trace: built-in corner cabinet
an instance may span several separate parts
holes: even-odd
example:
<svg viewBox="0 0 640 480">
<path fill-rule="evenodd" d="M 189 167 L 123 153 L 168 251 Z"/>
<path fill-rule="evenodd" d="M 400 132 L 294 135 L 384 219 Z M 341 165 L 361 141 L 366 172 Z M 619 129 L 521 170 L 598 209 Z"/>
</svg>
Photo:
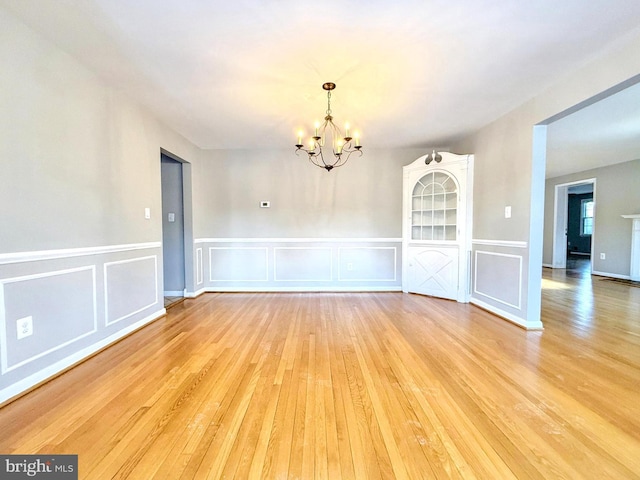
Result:
<svg viewBox="0 0 640 480">
<path fill-rule="evenodd" d="M 458 155 L 445 152 L 424 155 L 403 168 L 403 254 L 402 287 L 404 292 L 417 293 L 465 302 L 470 300 L 470 269 L 473 155 Z"/>
</svg>

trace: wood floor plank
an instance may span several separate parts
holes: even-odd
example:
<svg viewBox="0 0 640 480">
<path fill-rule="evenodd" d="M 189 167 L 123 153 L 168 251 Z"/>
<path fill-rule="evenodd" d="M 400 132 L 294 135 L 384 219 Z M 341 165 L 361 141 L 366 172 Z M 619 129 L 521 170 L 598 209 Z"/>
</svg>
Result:
<svg viewBox="0 0 640 480">
<path fill-rule="evenodd" d="M 406 478 L 480 479 L 493 478 L 640 479 L 640 289 L 611 282 L 587 274 L 544 269 L 542 297 L 544 332 L 527 332 L 472 305 L 398 293 L 261 293 L 207 294 L 173 307 L 167 316 L 142 329 L 52 381 L 0 409 L 0 451 L 4 453 L 78 453 L 81 478 L 174 479 L 224 478 L 377 479 Z"/>
</svg>

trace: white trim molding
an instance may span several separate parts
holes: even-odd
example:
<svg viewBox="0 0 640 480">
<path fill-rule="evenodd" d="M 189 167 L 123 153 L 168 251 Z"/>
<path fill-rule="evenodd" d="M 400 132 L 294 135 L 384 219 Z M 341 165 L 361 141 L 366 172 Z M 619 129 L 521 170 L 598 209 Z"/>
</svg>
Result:
<svg viewBox="0 0 640 480">
<path fill-rule="evenodd" d="M 222 292 L 239 293 L 247 292 L 248 293 L 276 293 L 291 292 L 312 293 L 316 292 L 327 293 L 333 292 L 338 293 L 379 292 L 398 292 L 402 291 L 400 286 L 379 287 L 373 286 L 360 287 L 342 286 L 323 286 L 319 287 L 315 286 L 278 286 L 274 287 L 270 286 L 260 287 L 226 287 L 210 287 L 202 290 L 192 297 L 187 298 L 194 298 L 203 293 L 218 293 Z"/>
<path fill-rule="evenodd" d="M 30 251 L 0 254 L 0 265 L 5 264 L 19 263 L 66 258 L 93 255 L 97 255 L 129 251 L 141 250 L 155 248 L 162 248 L 162 242 L 147 242 L 145 243 L 126 244 L 109 246 L 87 247 L 62 249 L 38 251 Z"/>
<path fill-rule="evenodd" d="M 200 238 L 193 241 L 197 244 L 204 243 L 322 243 L 326 242 L 331 243 L 377 243 L 402 242 L 402 238 Z"/>
<path fill-rule="evenodd" d="M 543 330 L 543 325 L 541 321 L 537 321 L 531 322 L 503 310 L 492 305 L 486 303 L 476 298 L 472 297 L 470 303 L 477 306 L 510 322 L 527 330 Z"/>
<path fill-rule="evenodd" d="M 203 248 L 199 246 L 196 250 L 196 285 L 200 285 L 204 283 L 203 268 Z"/>
<path fill-rule="evenodd" d="M 529 244 L 525 241 L 514 241 L 496 240 L 476 239 L 472 239 L 472 244 L 477 245 L 494 246 L 498 247 L 521 248 L 527 248 Z"/>
</svg>

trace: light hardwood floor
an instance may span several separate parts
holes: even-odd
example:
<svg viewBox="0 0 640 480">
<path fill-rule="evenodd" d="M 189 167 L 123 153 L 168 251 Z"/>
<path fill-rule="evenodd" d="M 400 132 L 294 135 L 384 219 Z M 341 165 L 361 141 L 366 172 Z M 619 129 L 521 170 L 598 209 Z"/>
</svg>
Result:
<svg viewBox="0 0 640 480">
<path fill-rule="evenodd" d="M 79 453 L 80 479 L 220 478 L 385 479 L 397 478 L 532 479 L 640 479 L 640 289 L 581 275 L 545 270 L 543 284 L 543 332 L 527 332 L 474 306 L 397 293 L 241 294 L 207 294 L 172 308 L 169 314 L 44 386 L 0 409 L 0 453 Z"/>
</svg>

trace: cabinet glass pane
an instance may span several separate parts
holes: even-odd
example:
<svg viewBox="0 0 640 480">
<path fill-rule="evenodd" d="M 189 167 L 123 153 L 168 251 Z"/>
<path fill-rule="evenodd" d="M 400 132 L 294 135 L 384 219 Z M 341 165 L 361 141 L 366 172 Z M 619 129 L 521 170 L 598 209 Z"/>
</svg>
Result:
<svg viewBox="0 0 640 480">
<path fill-rule="evenodd" d="M 447 225 L 451 225 L 456 226 L 457 224 L 457 210 L 447 210 L 445 214 L 445 222 Z"/>
<path fill-rule="evenodd" d="M 434 194 L 433 199 L 433 207 L 431 207 L 435 210 L 441 210 L 445 208 L 445 195 L 443 194 Z"/>
<path fill-rule="evenodd" d="M 412 229 L 411 234 L 413 240 L 455 241 L 457 237 L 457 193 L 456 184 L 453 178 L 443 172 L 431 172 L 422 177 L 413 188 L 411 220 Z"/>
<path fill-rule="evenodd" d="M 457 227 L 455 226 L 446 226 L 445 229 L 445 240 L 451 241 L 455 241 L 456 239 Z"/>
</svg>

